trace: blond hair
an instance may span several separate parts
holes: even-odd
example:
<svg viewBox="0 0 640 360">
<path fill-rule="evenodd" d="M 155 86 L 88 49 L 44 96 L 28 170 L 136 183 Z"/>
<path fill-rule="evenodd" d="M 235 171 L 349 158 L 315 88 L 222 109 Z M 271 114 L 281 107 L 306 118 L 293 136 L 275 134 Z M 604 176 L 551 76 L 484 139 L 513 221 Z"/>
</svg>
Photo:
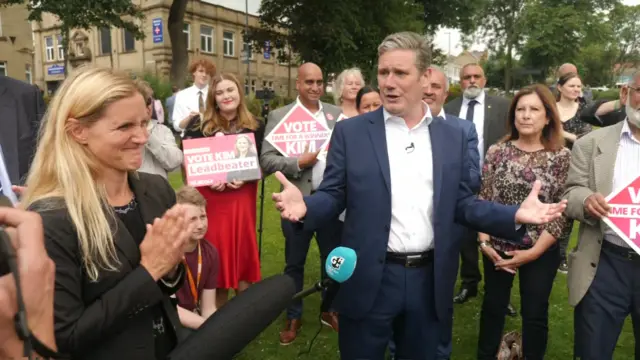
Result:
<svg viewBox="0 0 640 360">
<path fill-rule="evenodd" d="M 176 193 L 177 204 L 188 204 L 200 207 L 206 207 L 206 200 L 200 192 L 195 188 L 191 186 L 184 186 L 179 189 Z"/>
<path fill-rule="evenodd" d="M 22 203 L 25 208 L 39 201 L 37 208 L 45 211 L 65 207 L 75 227 L 84 267 L 90 279 L 96 282 L 100 270 L 117 270 L 118 261 L 115 249 L 112 226 L 115 222 L 115 215 L 108 205 L 105 188 L 97 184 L 95 177 L 100 166 L 92 153 L 72 138 L 69 132 L 70 119 L 76 119 L 80 124 L 88 126 L 100 120 L 108 106 L 119 100 L 127 98 L 139 93 L 132 79 L 126 74 L 117 72 L 109 68 L 91 67 L 82 67 L 66 79 L 53 97 L 41 125 L 38 147 L 27 180 L 27 190 Z M 61 198 L 64 205 L 58 205 L 53 201 L 40 201 Z"/>
<path fill-rule="evenodd" d="M 355 67 L 344 70 L 338 76 L 335 81 L 333 92 L 334 104 L 338 106 L 342 105 L 342 96 L 345 83 L 346 79 L 350 76 L 353 76 L 360 80 L 363 88 L 365 86 L 364 79 L 360 69 Z"/>
</svg>

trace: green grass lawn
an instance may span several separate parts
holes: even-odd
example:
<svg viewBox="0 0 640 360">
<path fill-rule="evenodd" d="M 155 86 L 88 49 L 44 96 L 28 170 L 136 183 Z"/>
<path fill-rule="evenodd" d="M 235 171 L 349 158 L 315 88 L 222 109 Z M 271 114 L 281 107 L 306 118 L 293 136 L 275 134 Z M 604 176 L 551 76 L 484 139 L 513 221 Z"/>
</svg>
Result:
<svg viewBox="0 0 640 360">
<path fill-rule="evenodd" d="M 278 334 L 284 320 L 284 314 L 258 337 L 238 358 L 244 360 L 275 360 L 294 359 L 302 352 L 307 350 L 311 340 L 320 326 L 318 319 L 320 304 L 320 294 L 315 294 L 305 299 L 304 304 L 303 327 L 301 334 L 294 343 L 288 346 L 279 345 Z M 572 359 L 573 351 L 573 310 L 568 304 L 567 297 L 566 276 L 558 272 L 550 301 L 549 341 L 546 358 L 554 360 Z M 262 253 L 261 262 L 263 278 L 280 273 L 284 270 L 284 240 L 280 230 L 279 214 L 275 209 L 270 198 L 271 194 L 280 188 L 274 177 L 266 178 Z M 475 359 L 478 330 L 479 314 L 482 298 L 480 293 L 479 296 L 464 304 L 455 306 L 454 316 L 453 349 L 452 359 L 458 360 Z M 324 326 L 313 345 L 310 355 L 301 356 L 310 359 L 338 359 L 337 333 Z M 634 339 L 630 320 L 628 320 L 618 342 L 615 359 L 634 359 Z M 305 287 L 310 286 L 320 278 L 320 269 L 318 249 L 314 242 L 310 250 L 305 270 Z M 505 331 L 520 330 L 520 317 L 508 318 Z M 520 310 L 519 284 L 516 280 L 512 294 L 512 303 Z M 175 189 L 183 184 L 179 173 L 172 173 L 169 179 Z M 575 244 L 577 231 L 573 231 L 570 248 Z M 260 200 L 258 196 L 258 212 L 260 208 Z"/>
</svg>

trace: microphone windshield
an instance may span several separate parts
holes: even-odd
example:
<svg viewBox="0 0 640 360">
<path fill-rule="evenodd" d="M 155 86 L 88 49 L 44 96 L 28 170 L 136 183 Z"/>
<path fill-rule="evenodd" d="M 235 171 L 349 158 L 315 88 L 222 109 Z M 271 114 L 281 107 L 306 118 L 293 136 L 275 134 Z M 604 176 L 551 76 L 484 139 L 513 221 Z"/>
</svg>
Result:
<svg viewBox="0 0 640 360">
<path fill-rule="evenodd" d="M 199 328 L 175 348 L 168 358 L 170 360 L 231 359 L 243 349 L 276 319 L 290 304 L 295 292 L 295 285 L 292 278 L 286 275 L 277 275 L 265 279 L 251 286 L 245 291 L 236 296 L 212 315 Z"/>
<path fill-rule="evenodd" d="M 336 247 L 328 256 L 325 265 L 326 272 L 329 278 L 339 283 L 341 283 L 347 280 L 352 276 L 356 266 L 357 260 L 357 254 L 353 249 L 345 247 Z"/>
</svg>

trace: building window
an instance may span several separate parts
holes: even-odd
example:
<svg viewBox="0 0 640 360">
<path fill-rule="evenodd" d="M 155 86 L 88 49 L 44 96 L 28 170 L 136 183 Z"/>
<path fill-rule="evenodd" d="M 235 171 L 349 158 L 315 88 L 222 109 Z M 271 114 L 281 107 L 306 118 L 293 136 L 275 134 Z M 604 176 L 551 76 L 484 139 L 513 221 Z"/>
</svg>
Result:
<svg viewBox="0 0 640 360">
<path fill-rule="evenodd" d="M 32 84 L 32 75 L 31 66 L 30 64 L 26 64 L 25 67 L 25 75 L 27 83 Z"/>
<path fill-rule="evenodd" d="M 107 55 L 111 53 L 112 52 L 112 48 L 111 29 L 107 27 L 106 28 L 102 28 L 101 27 L 99 37 L 100 35 L 100 54 L 103 55 Z"/>
<path fill-rule="evenodd" d="M 226 56 L 234 56 L 234 32 L 224 31 L 223 34 L 223 54 Z"/>
<path fill-rule="evenodd" d="M 268 83 L 268 88 L 272 90 L 273 88 L 273 83 L 274 82 L 270 81 Z"/>
<path fill-rule="evenodd" d="M 249 88 L 248 81 L 245 77 L 244 82 L 244 93 L 247 94 L 249 93 Z"/>
<path fill-rule="evenodd" d="M 213 53 L 214 28 L 206 25 L 200 25 L 200 38 L 201 42 L 200 47 L 201 51 L 207 53 Z"/>
<path fill-rule="evenodd" d="M 190 24 L 188 23 L 184 23 L 183 33 L 185 38 L 184 41 L 185 41 L 187 50 L 190 50 L 191 48 L 190 28 Z"/>
<path fill-rule="evenodd" d="M 0 37 L 4 36 L 3 35 L 2 19 L 1 14 L 0 15 Z"/>
<path fill-rule="evenodd" d="M 84 43 L 82 42 L 77 42 L 75 43 L 76 51 L 76 55 L 79 56 L 83 56 L 84 54 Z"/>
<path fill-rule="evenodd" d="M 123 29 L 123 50 L 124 52 L 128 52 L 135 51 L 135 40 L 132 34 L 128 31 Z"/>
<path fill-rule="evenodd" d="M 243 40 L 243 57 L 246 58 L 248 53 L 248 59 L 253 59 L 253 53 L 251 47 L 251 43 Z"/>
<path fill-rule="evenodd" d="M 57 42 L 58 56 L 58 60 L 64 60 L 65 56 L 65 51 L 63 47 L 62 35 L 57 35 Z"/>
<path fill-rule="evenodd" d="M 0 62 L 0 76 L 8 76 L 7 73 L 7 63 L 5 62 Z"/>
<path fill-rule="evenodd" d="M 251 92 L 254 93 L 256 92 L 256 80 L 251 80 Z"/>
<path fill-rule="evenodd" d="M 46 61 L 53 61 L 55 58 L 54 52 L 53 37 L 48 35 L 45 39 Z"/>
</svg>

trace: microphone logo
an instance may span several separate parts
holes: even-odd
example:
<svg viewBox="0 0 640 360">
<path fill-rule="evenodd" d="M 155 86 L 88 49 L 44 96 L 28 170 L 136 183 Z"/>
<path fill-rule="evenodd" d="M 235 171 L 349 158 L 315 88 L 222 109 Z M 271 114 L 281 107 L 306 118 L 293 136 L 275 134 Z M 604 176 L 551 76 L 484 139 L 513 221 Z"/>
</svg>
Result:
<svg viewBox="0 0 640 360">
<path fill-rule="evenodd" d="M 331 267 L 336 270 L 339 270 L 343 263 L 345 259 L 342 257 L 337 256 L 333 256 L 331 259 Z"/>
</svg>

